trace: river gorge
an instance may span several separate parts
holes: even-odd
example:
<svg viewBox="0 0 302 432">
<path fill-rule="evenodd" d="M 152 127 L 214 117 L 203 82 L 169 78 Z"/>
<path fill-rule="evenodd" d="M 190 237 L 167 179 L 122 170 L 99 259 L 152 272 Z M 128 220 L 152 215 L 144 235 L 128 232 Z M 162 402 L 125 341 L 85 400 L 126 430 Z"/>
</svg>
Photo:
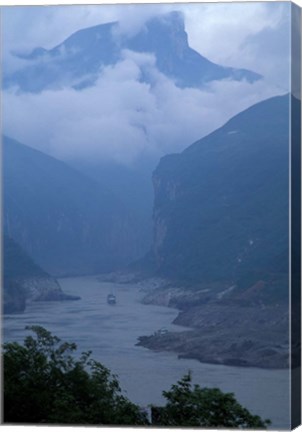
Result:
<svg viewBox="0 0 302 432">
<path fill-rule="evenodd" d="M 255 368 L 247 368 L 208 364 L 189 359 L 179 359 L 176 353 L 167 352 L 155 352 L 136 345 L 140 336 L 149 335 L 164 327 L 172 331 L 184 331 L 189 329 L 171 324 L 178 314 L 178 310 L 161 306 L 141 304 L 141 300 L 145 294 L 140 288 L 140 284 L 130 283 L 126 284 L 102 281 L 96 275 L 87 277 L 65 278 L 58 280 L 65 294 L 81 296 L 79 301 L 33 302 L 28 305 L 24 313 L 4 316 L 3 323 L 3 342 L 14 341 L 22 342 L 27 332 L 24 328 L 29 325 L 41 325 L 65 341 L 76 342 L 79 352 L 92 350 L 92 357 L 101 362 L 117 375 L 122 389 L 131 401 L 145 407 L 150 404 L 164 404 L 162 391 L 167 390 L 187 372 L 192 371 L 193 382 L 204 387 L 217 387 L 226 392 L 233 392 L 239 402 L 253 413 L 272 420 L 272 429 L 289 429 L 289 373 L 287 369 L 277 369 L 271 370 Z M 117 298 L 117 304 L 112 306 L 107 304 L 107 294 L 113 291 Z"/>
</svg>

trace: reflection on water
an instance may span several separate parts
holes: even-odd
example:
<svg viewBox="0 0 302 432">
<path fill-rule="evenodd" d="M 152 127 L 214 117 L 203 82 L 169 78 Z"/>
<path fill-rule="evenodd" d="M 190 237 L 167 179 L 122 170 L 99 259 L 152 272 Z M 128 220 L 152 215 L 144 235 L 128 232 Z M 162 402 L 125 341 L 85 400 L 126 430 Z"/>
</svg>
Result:
<svg viewBox="0 0 302 432">
<path fill-rule="evenodd" d="M 25 333 L 25 326 L 38 324 L 43 326 L 64 340 L 76 342 L 80 351 L 93 350 L 93 358 L 100 361 L 119 377 L 120 384 L 130 400 L 143 406 L 153 403 L 158 404 L 164 401 L 161 393 L 182 377 L 188 370 L 192 371 L 194 382 L 206 387 L 219 387 L 222 391 L 234 392 L 238 401 L 253 413 L 272 420 L 272 429 L 289 429 L 289 376 L 287 370 L 267 370 L 252 368 L 243 368 L 204 364 L 194 360 L 178 359 L 175 353 L 156 353 L 135 345 L 139 336 L 149 334 L 163 327 L 176 331 L 185 329 L 170 324 L 177 315 L 177 311 L 166 307 L 141 305 L 140 300 L 142 295 L 135 286 L 99 282 L 96 277 L 63 278 L 59 282 L 66 293 L 81 295 L 82 300 L 73 302 L 62 302 L 34 303 L 28 306 L 24 314 L 5 316 L 3 326 L 3 337 L 5 341 L 23 341 Z M 107 305 L 107 295 L 113 288 L 117 298 L 117 305 Z"/>
</svg>

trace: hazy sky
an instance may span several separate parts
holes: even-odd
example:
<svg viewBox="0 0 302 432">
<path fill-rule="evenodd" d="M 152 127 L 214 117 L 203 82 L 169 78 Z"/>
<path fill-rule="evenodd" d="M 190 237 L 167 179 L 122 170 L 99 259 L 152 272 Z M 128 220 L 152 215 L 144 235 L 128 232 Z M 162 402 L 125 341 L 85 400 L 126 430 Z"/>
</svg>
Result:
<svg viewBox="0 0 302 432">
<path fill-rule="evenodd" d="M 149 17 L 172 10 L 183 11 L 190 46 L 212 61 L 224 65 L 250 69 L 263 75 L 265 80 L 254 83 L 222 81 L 213 83 L 204 89 L 181 89 L 157 70 L 152 55 L 133 55 L 130 51 L 114 66 L 105 68 L 94 87 L 79 91 L 66 87 L 58 91 L 45 91 L 39 94 L 20 93 L 17 88 L 3 92 L 3 122 L 4 132 L 23 142 L 65 159 L 76 157 L 97 157 L 130 163 L 143 152 L 155 152 L 159 154 L 181 150 L 197 139 L 219 126 L 233 115 L 256 102 L 276 94 L 282 94 L 289 90 L 289 56 L 290 2 L 253 3 L 222 3 L 170 5 L 72 6 L 8 7 L 2 9 L 2 40 L 3 62 L 12 70 L 20 66 L 20 61 L 13 56 L 14 52 L 30 51 L 35 47 L 51 48 L 79 29 L 106 22 L 119 20 L 121 33 L 137 33 Z M 147 63 L 157 77 L 155 86 L 151 88 L 138 80 L 138 69 L 142 63 Z"/>
</svg>

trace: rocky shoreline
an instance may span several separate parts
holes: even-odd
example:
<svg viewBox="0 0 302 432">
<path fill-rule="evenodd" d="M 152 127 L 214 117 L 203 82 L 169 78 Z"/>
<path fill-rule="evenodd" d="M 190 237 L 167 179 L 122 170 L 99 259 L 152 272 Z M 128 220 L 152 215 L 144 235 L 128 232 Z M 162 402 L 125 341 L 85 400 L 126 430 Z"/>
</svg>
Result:
<svg viewBox="0 0 302 432">
<path fill-rule="evenodd" d="M 6 298 L 4 299 L 3 312 L 5 314 L 12 314 L 24 312 L 28 303 L 42 301 L 60 301 L 79 300 L 80 297 L 64 293 L 58 282 L 55 278 L 48 275 L 42 275 L 44 276 L 39 276 L 23 278 L 16 278 L 12 279 L 8 282 L 10 285 L 9 295 L 6 294 Z"/>
<path fill-rule="evenodd" d="M 237 296 L 232 296 L 233 286 L 209 287 L 201 286 L 199 290 L 182 289 L 168 281 L 154 278 L 149 280 L 137 282 L 144 293 L 143 303 L 160 305 L 177 308 L 180 312 L 172 324 L 188 327 L 188 331 L 170 332 L 156 332 L 152 335 L 141 336 L 137 345 L 143 346 L 154 351 L 169 351 L 176 352 L 180 358 L 192 358 L 204 363 L 220 364 L 241 367 L 252 367 L 274 369 L 283 369 L 289 367 L 288 314 L 288 308 L 285 303 L 277 304 L 268 304 L 240 301 Z"/>
<path fill-rule="evenodd" d="M 184 331 L 171 332 L 165 331 L 156 331 L 150 335 L 142 335 L 139 339 L 137 345 L 156 351 L 169 351 L 177 353 L 180 358 L 191 358 L 204 363 L 217 364 L 240 367 L 250 367 L 270 369 L 284 369 L 289 367 L 289 339 L 288 304 L 284 301 L 270 301 L 270 290 L 274 289 L 274 285 L 259 281 L 249 289 L 240 292 L 230 281 L 202 284 L 192 287 L 185 287 L 180 284 L 158 277 L 147 278 L 135 273 L 126 273 L 120 272 L 100 276 L 100 280 L 122 284 L 135 284 L 143 294 L 142 303 L 176 308 L 179 312 L 173 324 L 188 328 Z"/>
<path fill-rule="evenodd" d="M 235 366 L 277 369 L 288 368 L 289 350 L 288 340 L 286 336 L 287 322 L 286 312 L 284 310 L 259 312 L 253 308 L 237 308 L 226 313 L 223 307 L 206 306 L 200 310 L 205 319 L 209 319 L 208 323 L 188 331 L 163 334 L 157 333 L 153 335 L 140 337 L 137 344 L 156 351 L 172 351 L 178 353 L 180 358 L 192 358 L 204 363 L 222 364 Z M 192 322 L 187 320 L 186 314 L 180 313 L 174 322 L 183 326 Z M 281 316 L 274 327 L 273 322 L 276 312 L 280 312 Z M 285 335 L 280 341 L 280 334 Z M 249 327 L 253 321 L 253 327 Z"/>
</svg>

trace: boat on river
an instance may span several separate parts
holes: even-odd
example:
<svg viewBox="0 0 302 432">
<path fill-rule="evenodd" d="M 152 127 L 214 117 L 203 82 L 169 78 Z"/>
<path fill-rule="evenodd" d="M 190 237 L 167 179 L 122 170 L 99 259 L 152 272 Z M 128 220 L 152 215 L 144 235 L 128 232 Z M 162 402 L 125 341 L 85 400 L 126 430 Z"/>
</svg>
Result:
<svg viewBox="0 0 302 432">
<path fill-rule="evenodd" d="M 117 304 L 116 303 L 116 297 L 115 295 L 111 293 L 112 294 L 108 294 L 107 299 L 107 303 L 111 305 Z"/>
</svg>

